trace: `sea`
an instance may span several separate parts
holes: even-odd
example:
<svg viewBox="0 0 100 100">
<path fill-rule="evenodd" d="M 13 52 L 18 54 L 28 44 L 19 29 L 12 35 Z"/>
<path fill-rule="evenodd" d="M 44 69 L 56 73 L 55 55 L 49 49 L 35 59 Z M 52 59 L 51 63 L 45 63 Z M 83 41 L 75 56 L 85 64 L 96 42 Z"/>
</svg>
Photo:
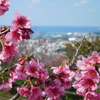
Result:
<svg viewBox="0 0 100 100">
<path fill-rule="evenodd" d="M 96 35 L 100 35 L 100 27 L 98 26 L 32 26 L 31 28 L 34 32 L 35 33 L 31 35 L 31 38 L 34 38 L 32 39 L 37 38 L 51 38 L 55 35 L 70 35 L 71 34 L 72 35 L 76 33 L 82 34 L 87 33 L 91 33 Z M 3 26 L 1 25 L 0 25 L 1 28 Z M 7 26 L 9 26 L 8 24 Z"/>
<path fill-rule="evenodd" d="M 100 27 L 92 26 L 33 26 L 31 27 L 34 32 L 34 34 L 30 37 L 33 38 L 39 38 L 37 37 L 46 38 L 50 37 L 48 38 L 52 37 L 51 38 L 55 35 L 70 35 L 71 33 L 71 35 L 75 33 L 79 33 L 82 34 L 87 33 L 91 33 L 96 35 L 100 35 Z"/>
</svg>

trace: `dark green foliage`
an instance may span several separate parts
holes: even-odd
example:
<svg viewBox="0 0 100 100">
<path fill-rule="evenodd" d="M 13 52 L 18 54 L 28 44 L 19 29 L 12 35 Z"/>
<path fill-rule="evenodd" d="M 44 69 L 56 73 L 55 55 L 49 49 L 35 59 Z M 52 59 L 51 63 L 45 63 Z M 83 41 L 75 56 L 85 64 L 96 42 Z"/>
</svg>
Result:
<svg viewBox="0 0 100 100">
<path fill-rule="evenodd" d="M 84 39 L 83 44 L 78 53 L 78 58 L 79 56 L 80 55 L 86 57 L 90 56 L 93 51 L 96 51 L 100 53 L 100 36 L 93 37 L 91 36 L 87 38 L 85 38 L 85 41 Z M 82 41 L 73 41 L 70 43 L 66 43 L 65 46 L 66 46 L 65 53 L 66 51 L 65 56 L 66 54 L 69 58 L 70 60 L 71 61 L 76 51 L 76 50 L 79 46 L 81 42 Z"/>
<path fill-rule="evenodd" d="M 65 93 L 67 94 L 63 96 L 67 99 L 65 100 L 83 100 L 83 97 L 82 96 L 69 94 Z M 76 91 L 73 87 L 68 90 L 67 91 L 76 93 Z"/>
</svg>

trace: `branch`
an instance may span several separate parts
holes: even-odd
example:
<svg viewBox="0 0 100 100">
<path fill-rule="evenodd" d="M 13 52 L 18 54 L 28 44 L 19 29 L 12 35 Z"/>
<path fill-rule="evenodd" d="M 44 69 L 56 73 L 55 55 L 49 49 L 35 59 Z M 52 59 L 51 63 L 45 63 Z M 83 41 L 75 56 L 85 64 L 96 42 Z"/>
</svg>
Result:
<svg viewBox="0 0 100 100">
<path fill-rule="evenodd" d="M 9 100 L 16 100 L 20 95 L 18 92 Z M 25 81 L 23 85 L 20 87 L 24 87 L 27 83 L 27 81 Z"/>
<path fill-rule="evenodd" d="M 72 60 L 70 64 L 68 65 L 71 66 L 73 65 L 76 58 L 79 52 L 79 51 L 83 44 L 83 42 L 85 38 L 85 36 L 84 36 L 80 43 L 79 47 L 76 49 L 76 51 L 75 55 L 74 55 Z"/>
<path fill-rule="evenodd" d="M 16 66 L 15 64 L 14 66 L 5 68 L 0 74 L 1 75 L 10 70 L 14 69 Z"/>
<path fill-rule="evenodd" d="M 0 32 L 0 36 L 10 31 L 10 30 L 9 26 L 7 29 L 2 32 Z"/>
<path fill-rule="evenodd" d="M 14 94 L 14 97 L 9 100 L 15 100 L 20 96 L 18 92 L 17 92 L 15 96 Z"/>
<path fill-rule="evenodd" d="M 74 92 L 66 91 L 66 94 L 69 94 L 77 96 L 82 96 L 78 94 L 77 94 Z"/>
</svg>

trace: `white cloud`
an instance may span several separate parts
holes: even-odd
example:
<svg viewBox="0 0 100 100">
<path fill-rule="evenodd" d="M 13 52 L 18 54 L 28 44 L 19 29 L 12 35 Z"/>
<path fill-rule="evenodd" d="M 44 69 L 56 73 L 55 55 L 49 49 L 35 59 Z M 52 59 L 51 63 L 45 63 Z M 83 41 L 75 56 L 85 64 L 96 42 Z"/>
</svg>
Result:
<svg viewBox="0 0 100 100">
<path fill-rule="evenodd" d="M 90 2 L 88 0 L 84 0 L 79 3 L 84 4 L 86 4 Z"/>
<path fill-rule="evenodd" d="M 51 4 L 47 4 L 50 6 L 54 6 L 54 4 L 50 3 Z"/>
<path fill-rule="evenodd" d="M 31 8 L 33 7 L 33 5 L 29 5 L 26 7 Z"/>
<path fill-rule="evenodd" d="M 80 5 L 79 3 L 75 3 L 74 6 L 76 6 L 76 7 Z"/>
<path fill-rule="evenodd" d="M 88 10 L 92 12 L 96 11 L 97 10 L 91 9 Z"/>
<path fill-rule="evenodd" d="M 32 0 L 32 3 L 39 3 L 41 1 L 39 0 Z"/>
<path fill-rule="evenodd" d="M 76 5 L 76 7 L 81 5 L 84 4 L 88 4 L 90 2 L 87 0 L 81 0 L 81 1 L 74 4 L 75 7 Z"/>
</svg>

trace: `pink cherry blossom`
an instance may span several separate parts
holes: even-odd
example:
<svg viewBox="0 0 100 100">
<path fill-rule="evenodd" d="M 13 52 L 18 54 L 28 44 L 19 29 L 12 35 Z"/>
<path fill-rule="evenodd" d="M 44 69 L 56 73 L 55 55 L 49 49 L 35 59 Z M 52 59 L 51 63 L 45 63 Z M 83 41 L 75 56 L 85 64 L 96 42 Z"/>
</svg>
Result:
<svg viewBox="0 0 100 100">
<path fill-rule="evenodd" d="M 39 73 L 39 77 L 36 81 L 36 83 L 40 85 L 41 84 L 45 84 L 45 80 L 49 78 L 48 71 L 46 69 L 42 68 L 43 69 L 40 69 Z"/>
<path fill-rule="evenodd" d="M 80 88 L 84 87 L 86 89 L 96 90 L 97 88 L 97 83 L 92 80 L 93 79 L 86 77 L 85 77 L 81 78 L 81 79 L 76 81 L 73 83 L 73 87 L 77 89 Z"/>
<path fill-rule="evenodd" d="M 88 91 L 90 92 L 87 92 L 84 98 L 84 100 L 97 100 L 97 93 L 93 91 Z M 98 100 L 99 100 L 99 99 L 98 98 Z"/>
<path fill-rule="evenodd" d="M 9 3 L 11 1 L 7 0 L 0 0 L 0 16 L 4 14 L 5 12 L 9 10 L 8 6 L 9 7 L 10 6 Z"/>
<path fill-rule="evenodd" d="M 78 80 L 82 79 L 82 75 L 81 74 L 79 71 L 76 71 L 75 74 L 74 78 L 76 79 L 74 80 Z"/>
<path fill-rule="evenodd" d="M 77 64 L 76 62 L 77 67 L 81 70 L 86 70 L 88 68 L 95 69 L 93 65 L 95 63 L 91 62 L 91 59 L 89 58 L 82 58 L 82 60 L 77 60 Z"/>
<path fill-rule="evenodd" d="M 21 65 L 23 65 L 25 62 L 25 58 L 19 58 L 18 60 Z"/>
<path fill-rule="evenodd" d="M 7 91 L 12 88 L 12 84 L 10 83 L 8 83 L 6 82 L 4 80 L 0 86 L 0 90 L 5 91 Z"/>
<path fill-rule="evenodd" d="M 9 83 L 13 83 L 17 81 L 16 80 L 14 77 L 15 73 L 15 69 L 13 69 L 10 74 L 10 78 L 8 80 Z"/>
<path fill-rule="evenodd" d="M 29 21 L 27 16 L 22 16 L 19 11 L 16 13 L 15 12 L 14 19 L 12 22 L 12 23 L 15 27 L 19 27 L 30 28 L 31 24 L 31 22 Z"/>
<path fill-rule="evenodd" d="M 19 51 L 19 50 L 12 42 L 8 42 L 4 44 L 3 47 L 2 51 L 0 55 L 0 59 L 4 62 L 6 62 L 13 58 Z"/>
<path fill-rule="evenodd" d="M 29 96 L 30 92 L 30 91 L 27 85 L 21 88 L 17 88 L 18 93 L 22 96 L 27 97 Z"/>
<path fill-rule="evenodd" d="M 60 79 L 55 79 L 54 82 L 58 85 L 65 88 L 66 89 L 70 89 L 72 86 L 72 80 L 71 79 L 63 78 L 58 78 Z"/>
<path fill-rule="evenodd" d="M 92 56 L 88 58 L 92 59 L 91 60 L 91 62 L 95 63 L 93 64 L 100 63 L 100 56 L 98 52 L 97 51 L 93 51 L 92 54 Z"/>
<path fill-rule="evenodd" d="M 16 27 L 12 25 L 10 28 L 10 32 L 8 32 L 5 36 L 5 41 L 9 41 L 14 43 L 15 44 L 16 44 L 23 41 L 25 39 L 30 39 L 30 35 L 33 33 L 34 33 L 31 29 L 27 28 L 28 29 L 25 28 L 19 29 Z"/>
<path fill-rule="evenodd" d="M 44 81 L 49 78 L 48 71 L 48 70 L 44 68 L 44 63 L 40 62 L 37 60 L 37 61 L 39 64 L 39 78 L 37 79 Z M 43 83 L 44 83 L 44 82 L 43 81 Z"/>
<path fill-rule="evenodd" d="M 12 83 L 18 80 L 24 80 L 28 78 L 26 77 L 28 77 L 24 68 L 24 66 L 19 65 L 21 64 L 16 64 L 17 67 L 13 70 L 12 71 L 10 75 L 9 82 Z"/>
<path fill-rule="evenodd" d="M 99 81 L 99 74 L 96 70 L 92 69 L 87 69 L 89 70 L 85 70 L 81 72 L 83 78 L 84 77 L 88 77 L 92 79 L 93 80 L 98 83 Z"/>
<path fill-rule="evenodd" d="M 39 66 L 39 62 L 34 61 L 36 60 L 32 60 L 28 63 L 27 61 L 25 68 L 26 70 L 26 74 L 30 76 L 32 76 L 38 78 L 39 78 L 39 68 L 40 70 Z"/>
<path fill-rule="evenodd" d="M 5 41 L 9 41 L 14 43 L 15 44 L 16 44 L 22 41 L 23 40 L 22 35 L 22 34 L 21 30 L 13 26 L 10 27 L 10 32 L 8 32 L 5 36 Z"/>
<path fill-rule="evenodd" d="M 60 95 L 64 95 L 65 93 L 64 88 L 56 85 L 51 85 L 43 87 L 45 88 L 45 91 L 48 97 L 48 99 L 46 100 L 60 100 Z"/>
<path fill-rule="evenodd" d="M 89 90 L 84 87 L 79 87 L 81 88 L 77 88 L 76 91 L 77 94 L 85 96 L 85 95 L 88 91 Z"/>
<path fill-rule="evenodd" d="M 36 87 L 32 86 L 30 92 L 29 97 L 28 95 L 28 100 L 42 100 L 42 92 L 40 88 L 38 87 Z"/>
<path fill-rule="evenodd" d="M 22 28 L 21 30 L 22 34 L 22 38 L 25 39 L 30 39 L 30 35 L 34 33 L 34 31 L 33 31 L 29 28 Z"/>
<path fill-rule="evenodd" d="M 68 65 L 66 65 L 64 66 L 53 67 L 50 69 L 53 69 L 53 73 L 57 74 L 59 77 L 68 78 L 72 79 L 70 78 L 74 77 L 75 73 L 75 72 L 70 70 Z"/>
<path fill-rule="evenodd" d="M 59 82 L 59 86 L 64 87 L 66 89 L 72 88 L 71 87 L 72 78 L 74 77 L 75 73 L 75 72 L 70 70 L 68 65 L 66 65 L 64 66 L 53 67 L 50 69 L 53 69 L 53 73 L 55 73 L 57 78 L 54 80 L 57 85 Z"/>
<path fill-rule="evenodd" d="M 97 93 L 97 97 L 96 100 L 100 100 L 100 93 Z"/>
<path fill-rule="evenodd" d="M 66 72 L 66 70 L 69 70 L 69 66 L 67 65 L 63 66 L 54 67 L 50 68 L 53 69 L 53 73 L 58 74 L 62 72 Z"/>
<path fill-rule="evenodd" d="M 2 67 L 0 66 L 0 70 L 2 70 Z M 0 60 L 0 65 L 1 65 L 2 62 Z"/>
</svg>

